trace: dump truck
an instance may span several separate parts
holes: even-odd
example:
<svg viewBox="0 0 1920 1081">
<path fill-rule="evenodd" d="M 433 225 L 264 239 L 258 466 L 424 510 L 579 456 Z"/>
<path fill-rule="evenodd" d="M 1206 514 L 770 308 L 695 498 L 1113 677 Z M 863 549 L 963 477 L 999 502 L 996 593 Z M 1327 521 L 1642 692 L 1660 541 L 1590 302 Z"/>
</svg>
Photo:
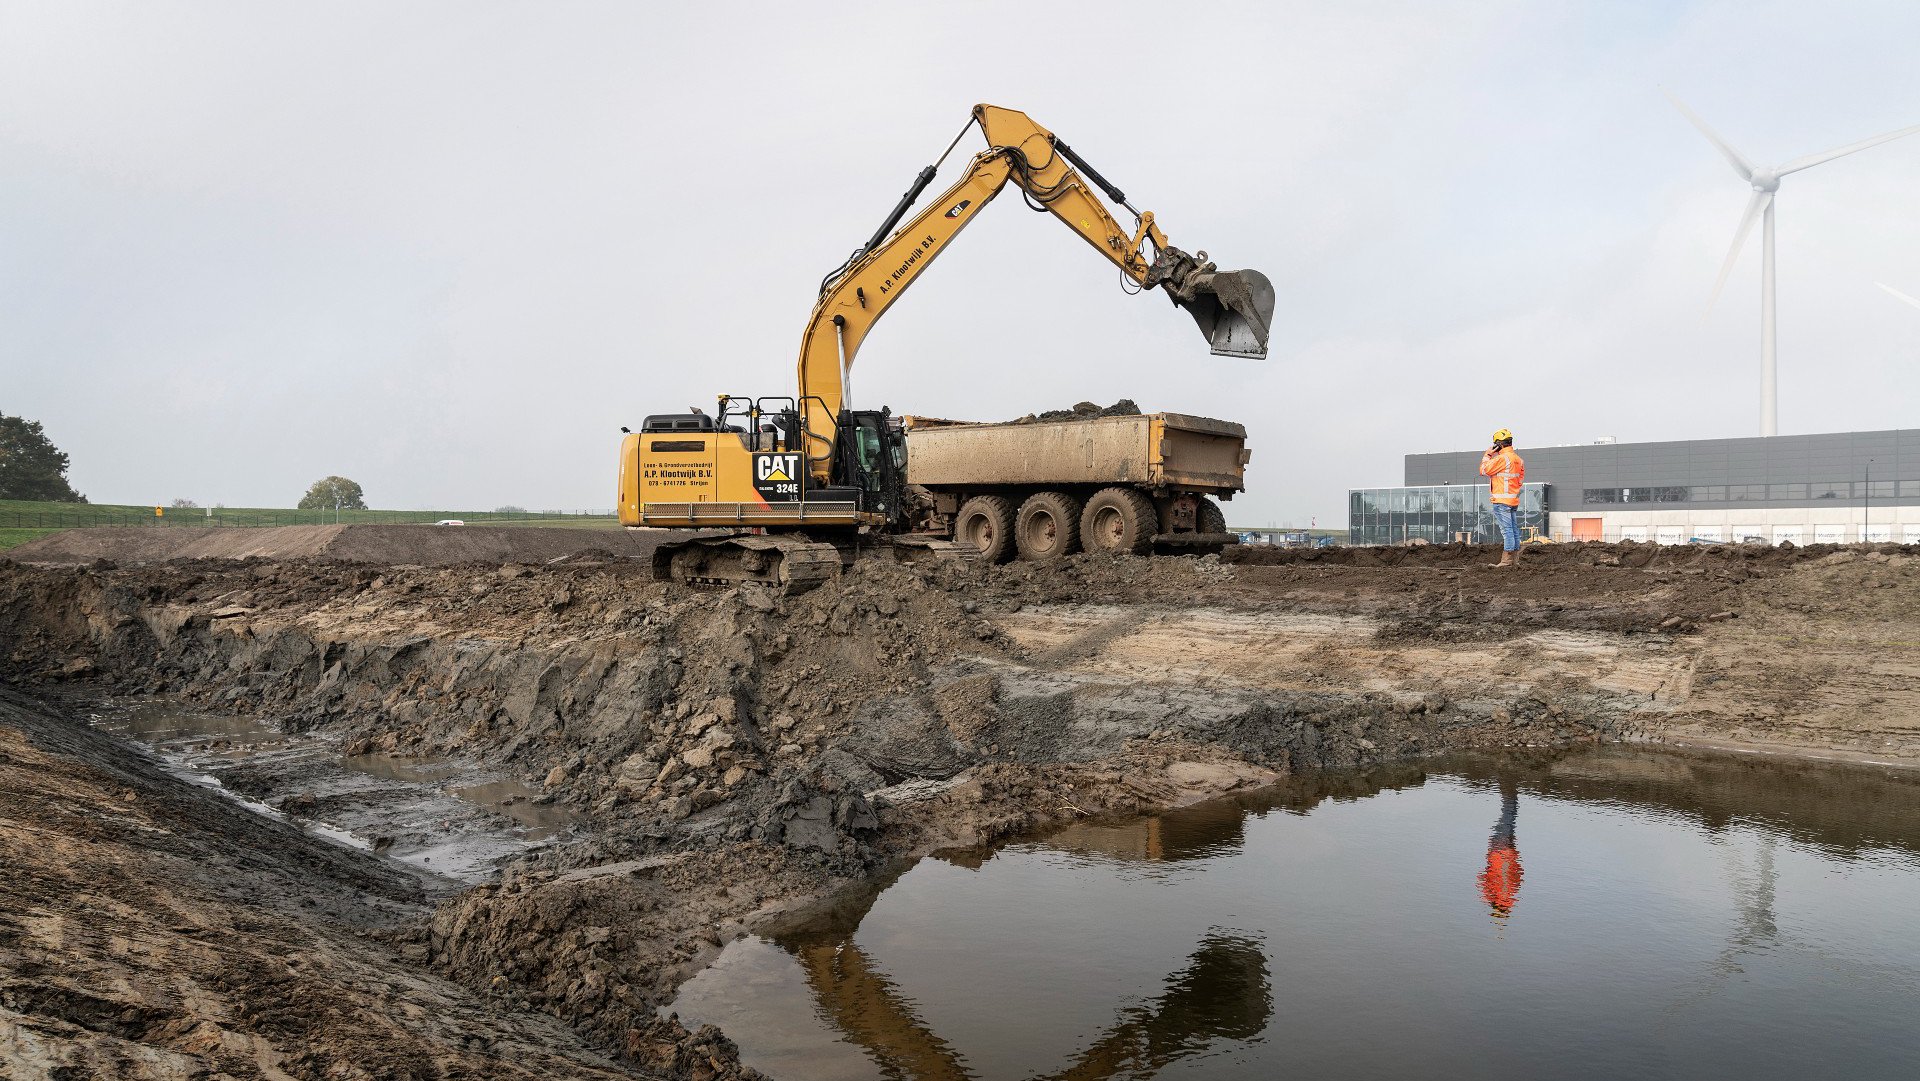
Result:
<svg viewBox="0 0 1920 1081">
<path fill-rule="evenodd" d="M 801 342 L 797 392 L 790 396 L 720 396 L 718 411 L 650 415 L 621 441 L 617 507 L 625 526 L 732 531 L 660 546 L 654 556 L 658 577 L 698 585 L 764 584 L 800 589 L 833 574 L 857 554 L 889 546 L 899 555 L 1057 558 L 1074 550 L 1083 532 L 1099 547 L 1131 551 L 1223 543 L 1224 519 L 1210 497 L 1239 491 L 1239 469 L 1199 468 L 1186 480 L 1182 462 L 1212 460 L 1212 449 L 1244 459 L 1240 427 L 1170 413 L 1003 436 L 984 431 L 949 432 L 921 440 L 931 464 L 923 463 L 903 420 L 888 409 L 854 409 L 850 379 L 856 353 L 877 322 L 999 192 L 1011 183 L 1031 208 L 1053 215 L 1119 269 L 1129 292 L 1157 291 L 1192 317 L 1215 355 L 1259 359 L 1266 355 L 1275 292 L 1260 271 L 1222 271 L 1201 251 L 1191 253 L 1171 244 L 1150 211 L 1141 211 L 1067 143 L 1019 111 L 980 104 L 939 160 L 923 170 L 869 239 L 823 278 Z M 989 144 L 937 200 L 907 217 L 946 159 L 975 125 Z M 1095 189 L 1132 214 L 1132 226 L 1122 226 Z M 989 466 L 960 471 L 970 442 Z M 915 472 L 961 479 L 915 484 Z M 1038 454 L 1061 459 L 1058 464 L 1037 464 Z M 994 477 L 979 469 L 1014 469 Z"/>
<path fill-rule="evenodd" d="M 1214 551 L 1234 541 L 1218 501 L 1244 490 L 1244 471 L 1250 457 L 1242 424 L 1175 412 L 1048 421 L 980 424 L 905 417 L 907 481 L 928 507 L 921 529 L 963 541 L 987 560 L 1055 560 L 1079 550 L 1143 554 L 1158 550 Z"/>
</svg>

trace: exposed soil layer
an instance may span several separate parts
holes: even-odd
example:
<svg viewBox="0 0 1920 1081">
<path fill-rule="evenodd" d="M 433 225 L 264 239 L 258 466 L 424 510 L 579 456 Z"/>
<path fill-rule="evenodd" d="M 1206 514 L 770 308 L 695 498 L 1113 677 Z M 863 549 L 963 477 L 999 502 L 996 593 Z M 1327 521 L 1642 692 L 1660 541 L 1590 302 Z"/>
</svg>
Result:
<svg viewBox="0 0 1920 1081">
<path fill-rule="evenodd" d="M 0 689 L 0 971 L 0 1073 L 10 1078 L 322 1078 L 594 1078 L 631 1076 L 576 1033 L 539 1015 L 516 1010 L 428 971 L 423 948 L 392 942 L 397 931 L 427 917 L 418 882 L 381 861 L 314 839 L 167 775 L 117 741 L 41 704 Z"/>
<path fill-rule="evenodd" d="M 647 530 L 482 526 L 399 525 L 325 525 L 248 528 L 226 527 L 98 527 L 62 531 L 10 550 L 7 555 L 16 561 L 61 564 L 89 563 L 99 559 L 130 563 L 203 558 L 238 559 L 252 558 L 277 559 L 319 558 L 360 563 L 438 565 L 477 561 L 528 561 L 605 559 L 617 556 L 644 558 L 667 533 Z"/>
<path fill-rule="evenodd" d="M 496 881 L 401 915 L 390 937 L 471 992 L 557 1016 L 626 1065 L 697 1077 L 737 1074 L 721 1037 L 656 1023 L 653 1011 L 731 935 L 935 847 L 974 845 L 1055 822 L 1159 808 L 1256 786 L 1295 771 L 1376 765 L 1455 749 L 1684 736 L 1826 749 L 1920 762 L 1920 666 L 1911 613 L 1920 609 L 1920 557 L 1901 547 L 1802 550 L 1559 545 L 1528 549 L 1517 572 L 1487 569 L 1497 552 L 1452 546 L 1388 550 L 1230 549 L 1225 558 L 1074 558 L 1057 567 L 903 565 L 874 560 L 803 596 L 696 592 L 651 581 L 646 561 L 375 566 L 316 560 L 196 560 L 67 568 L 0 564 L 0 673 L 45 695 L 161 694 L 329 736 L 346 752 L 464 756 L 525 780 L 584 824 L 585 839 L 524 856 Z M 257 771 L 247 794 L 291 814 L 316 813 L 297 771 Z"/>
</svg>

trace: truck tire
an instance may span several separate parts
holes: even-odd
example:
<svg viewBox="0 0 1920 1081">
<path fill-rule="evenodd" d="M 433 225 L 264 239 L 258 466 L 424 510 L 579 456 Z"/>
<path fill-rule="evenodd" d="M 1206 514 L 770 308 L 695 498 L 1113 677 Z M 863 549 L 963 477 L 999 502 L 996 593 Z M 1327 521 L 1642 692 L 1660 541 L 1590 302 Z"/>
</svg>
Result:
<svg viewBox="0 0 1920 1081">
<path fill-rule="evenodd" d="M 1144 494 L 1132 488 L 1111 487 L 1099 491 L 1087 501 L 1080 520 L 1080 540 L 1085 549 L 1091 552 L 1143 554 L 1149 550 L 1158 525 L 1158 518 L 1151 500 Z"/>
<path fill-rule="evenodd" d="M 1079 524 L 1082 509 L 1078 500 L 1065 493 L 1054 491 L 1044 491 L 1033 495 L 1023 502 L 1016 516 L 1014 532 L 1016 546 L 1021 558 L 1029 561 L 1046 562 L 1060 560 L 1080 549 Z"/>
<path fill-rule="evenodd" d="M 1224 533 L 1228 531 L 1224 511 L 1214 499 L 1201 497 L 1196 500 L 1196 531 L 1200 533 Z"/>
<path fill-rule="evenodd" d="M 955 519 L 954 540 L 970 545 L 979 551 L 981 559 L 994 563 L 1006 562 L 1014 554 L 1015 514 L 1009 501 L 1001 497 L 984 495 L 971 498 L 963 504 Z"/>
</svg>

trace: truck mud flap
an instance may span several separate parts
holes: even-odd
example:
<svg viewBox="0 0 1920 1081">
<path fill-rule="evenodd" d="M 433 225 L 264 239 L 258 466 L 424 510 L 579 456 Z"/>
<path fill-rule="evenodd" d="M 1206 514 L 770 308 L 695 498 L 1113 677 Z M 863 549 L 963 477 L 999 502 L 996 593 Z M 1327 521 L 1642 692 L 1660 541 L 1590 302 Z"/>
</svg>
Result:
<svg viewBox="0 0 1920 1081">
<path fill-rule="evenodd" d="M 1202 554 L 1219 551 L 1230 545 L 1239 543 L 1238 535 L 1231 533 L 1211 533 L 1181 532 L 1156 534 L 1151 542 L 1156 550 L 1175 552 L 1193 552 Z"/>
<path fill-rule="evenodd" d="M 890 538 L 889 547 L 898 563 L 925 563 L 936 562 L 960 565 L 970 564 L 978 559 L 979 551 L 971 545 L 960 541 L 916 535 L 904 535 Z"/>
</svg>

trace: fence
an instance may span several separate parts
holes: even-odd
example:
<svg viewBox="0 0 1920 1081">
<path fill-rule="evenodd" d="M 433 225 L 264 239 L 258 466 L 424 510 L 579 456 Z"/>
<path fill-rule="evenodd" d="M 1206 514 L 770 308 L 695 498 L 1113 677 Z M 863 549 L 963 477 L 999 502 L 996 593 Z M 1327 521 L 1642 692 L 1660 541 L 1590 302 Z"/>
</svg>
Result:
<svg viewBox="0 0 1920 1081">
<path fill-rule="evenodd" d="M 584 510 L 550 510 L 537 512 L 358 510 L 304 510 L 265 508 L 162 508 L 160 515 L 151 507 L 0 501 L 0 528 L 58 529 L 105 526 L 142 527 L 260 527 L 327 524 L 428 524 L 451 519 L 473 525 L 615 526 L 618 522 L 612 511 Z"/>
</svg>

